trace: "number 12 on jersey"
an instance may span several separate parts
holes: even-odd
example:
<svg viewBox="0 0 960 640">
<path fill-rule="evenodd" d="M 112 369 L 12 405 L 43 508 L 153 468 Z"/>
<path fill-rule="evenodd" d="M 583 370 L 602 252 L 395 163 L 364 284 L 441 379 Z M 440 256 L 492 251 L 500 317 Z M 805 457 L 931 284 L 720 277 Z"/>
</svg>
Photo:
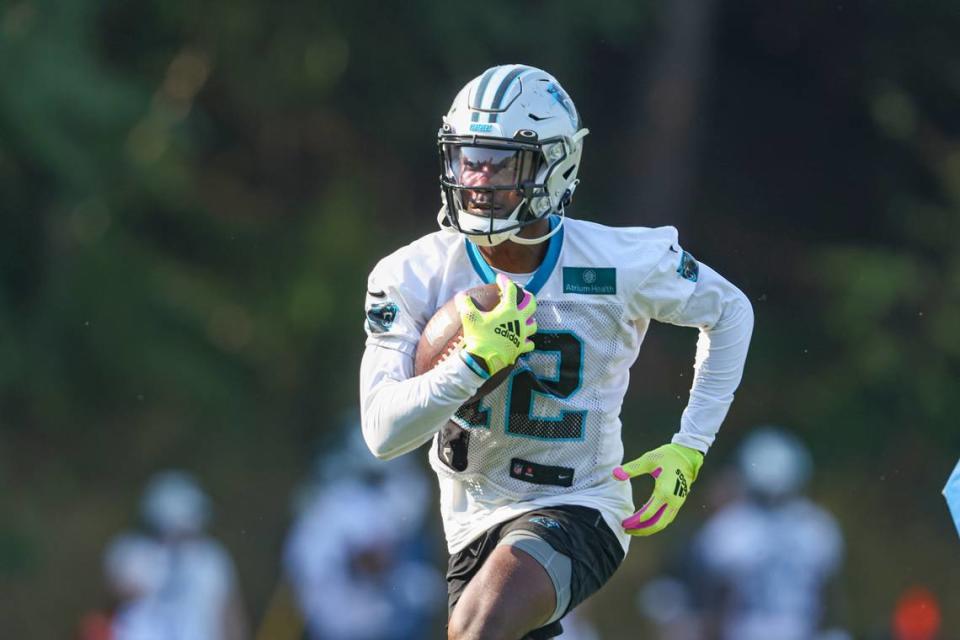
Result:
<svg viewBox="0 0 960 640">
<path fill-rule="evenodd" d="M 521 365 L 506 382 L 506 409 L 505 432 L 510 436 L 547 440 L 583 440 L 583 427 L 586 411 L 563 410 L 558 401 L 568 399 L 579 391 L 582 381 L 583 343 L 574 332 L 541 330 L 532 337 L 536 349 L 528 357 L 528 361 L 552 357 L 556 359 L 552 374 L 538 373 L 531 367 Z M 465 427 L 488 428 L 490 424 L 490 412 L 494 407 L 486 406 L 483 398 L 459 408 L 454 418 Z"/>
</svg>

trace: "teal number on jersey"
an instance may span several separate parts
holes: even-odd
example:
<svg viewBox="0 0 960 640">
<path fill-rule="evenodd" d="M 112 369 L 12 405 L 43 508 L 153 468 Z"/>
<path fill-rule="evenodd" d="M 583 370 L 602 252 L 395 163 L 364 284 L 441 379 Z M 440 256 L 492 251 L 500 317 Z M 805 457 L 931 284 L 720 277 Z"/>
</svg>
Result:
<svg viewBox="0 0 960 640">
<path fill-rule="evenodd" d="M 582 380 L 583 343 L 577 335 L 571 332 L 541 330 L 532 337 L 535 347 L 534 353 L 555 357 L 557 361 L 554 376 L 537 375 L 531 368 L 517 369 L 507 382 L 506 403 L 506 433 L 513 436 L 548 440 L 581 440 L 583 436 L 583 425 L 586 411 L 574 411 L 558 410 L 552 415 L 543 412 L 535 413 L 535 400 L 540 393 L 547 398 L 538 404 L 550 406 L 550 398 L 567 399 L 579 390 Z M 454 417 L 454 421 L 464 428 L 489 428 L 491 408 L 482 405 L 482 397 L 459 408 Z"/>
<path fill-rule="evenodd" d="M 534 353 L 548 354 L 558 358 L 554 376 L 540 376 L 530 369 L 521 369 L 514 373 L 508 382 L 506 431 L 509 435 L 546 440 L 581 440 L 583 436 L 583 427 L 586 411 L 557 410 L 552 416 L 547 410 L 551 404 L 549 398 L 568 399 L 580 389 L 582 379 L 583 345 L 581 338 L 571 332 L 542 330 L 533 336 L 535 347 Z M 540 393 L 547 397 L 539 403 L 541 411 L 535 411 L 535 401 Z"/>
</svg>

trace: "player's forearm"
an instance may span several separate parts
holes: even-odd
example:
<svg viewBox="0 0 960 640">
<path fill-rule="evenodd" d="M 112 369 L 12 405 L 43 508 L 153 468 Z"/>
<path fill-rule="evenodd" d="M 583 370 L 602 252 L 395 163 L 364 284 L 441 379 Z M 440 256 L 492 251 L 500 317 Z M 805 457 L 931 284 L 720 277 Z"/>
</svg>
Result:
<svg viewBox="0 0 960 640">
<path fill-rule="evenodd" d="M 369 356 L 365 354 L 361 370 L 361 401 L 363 433 L 368 446 L 373 454 L 382 459 L 390 459 L 417 448 L 433 436 L 453 414 L 462 405 L 477 391 L 483 380 L 459 358 L 454 357 L 420 376 L 412 377 L 412 363 L 401 371 L 383 365 L 381 353 Z M 385 354 L 394 357 L 410 358 L 401 354 Z"/>
<path fill-rule="evenodd" d="M 748 298 L 731 284 L 724 280 L 714 284 L 721 299 L 719 318 L 711 325 L 702 326 L 698 342 L 694 380 L 691 390 L 688 404 L 682 415 L 679 433 L 674 436 L 673 442 L 693 448 L 705 453 L 712 444 L 733 400 L 735 391 L 741 381 L 754 322 L 752 306 Z"/>
</svg>

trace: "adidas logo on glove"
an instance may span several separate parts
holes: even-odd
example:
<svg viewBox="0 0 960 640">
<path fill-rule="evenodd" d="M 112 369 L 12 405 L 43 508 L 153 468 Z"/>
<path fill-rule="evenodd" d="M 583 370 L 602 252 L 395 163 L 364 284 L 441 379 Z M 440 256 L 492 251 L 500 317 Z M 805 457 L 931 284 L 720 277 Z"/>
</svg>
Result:
<svg viewBox="0 0 960 640">
<path fill-rule="evenodd" d="M 511 341 L 515 346 L 519 346 L 519 340 L 518 336 L 520 332 L 520 324 L 518 320 L 514 320 L 514 321 L 501 324 L 497 326 L 494 330 L 495 333 L 504 337 Z"/>
<path fill-rule="evenodd" d="M 677 478 L 674 490 L 674 495 L 681 497 L 685 497 L 688 492 L 688 487 L 686 479 L 681 471 L 678 469 L 675 471 Z"/>
</svg>

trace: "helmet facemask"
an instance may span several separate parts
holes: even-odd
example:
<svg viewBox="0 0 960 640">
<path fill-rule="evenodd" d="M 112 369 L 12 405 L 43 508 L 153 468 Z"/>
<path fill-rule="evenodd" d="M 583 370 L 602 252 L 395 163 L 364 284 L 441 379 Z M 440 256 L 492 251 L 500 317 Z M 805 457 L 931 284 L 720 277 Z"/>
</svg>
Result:
<svg viewBox="0 0 960 640">
<path fill-rule="evenodd" d="M 546 193 L 546 185 L 535 182 L 543 164 L 543 152 L 540 144 L 521 140 L 514 141 L 476 136 L 444 136 L 442 130 L 439 142 L 442 174 L 440 180 L 444 196 L 447 221 L 456 230 L 469 236 L 476 244 L 492 246 L 516 236 L 519 230 L 537 220 L 539 216 L 532 214 L 530 204 L 541 199 Z M 535 140 L 536 134 L 528 132 L 526 138 Z"/>
</svg>

